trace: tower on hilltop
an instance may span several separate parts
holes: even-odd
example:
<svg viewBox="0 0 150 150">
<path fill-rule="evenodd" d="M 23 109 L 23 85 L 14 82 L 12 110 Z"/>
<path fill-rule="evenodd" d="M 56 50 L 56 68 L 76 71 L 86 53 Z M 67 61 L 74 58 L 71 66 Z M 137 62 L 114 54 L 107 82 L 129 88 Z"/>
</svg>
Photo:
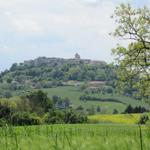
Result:
<svg viewBox="0 0 150 150">
<path fill-rule="evenodd" d="M 82 59 L 81 58 L 79 54 L 77 52 L 75 55 L 75 59 L 78 60 Z"/>
</svg>

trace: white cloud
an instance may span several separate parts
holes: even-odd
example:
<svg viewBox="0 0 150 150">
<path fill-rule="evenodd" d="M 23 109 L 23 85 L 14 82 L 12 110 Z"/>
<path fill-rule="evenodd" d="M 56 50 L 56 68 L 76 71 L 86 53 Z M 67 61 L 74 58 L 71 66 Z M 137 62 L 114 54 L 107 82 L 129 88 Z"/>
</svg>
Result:
<svg viewBox="0 0 150 150">
<path fill-rule="evenodd" d="M 13 47 L 9 47 L 8 45 L 2 45 L 1 43 L 0 48 L 0 53 L 5 54 L 6 54 L 10 53 L 8 54 L 13 53 L 17 51 L 17 49 Z"/>
<path fill-rule="evenodd" d="M 100 0 L 83 0 L 84 2 L 91 3 L 96 3 Z"/>
<path fill-rule="evenodd" d="M 101 1 L 101 6 L 100 10 L 99 8 L 94 8 L 88 7 L 85 5 L 80 5 L 84 3 L 89 3 L 91 4 L 100 2 L 99 0 L 66 0 L 62 1 L 58 0 L 55 2 L 51 0 L 50 1 L 46 0 L 41 1 L 41 0 L 36 1 L 34 0 L 31 1 L 27 0 L 28 1 L 22 0 L 21 2 L 18 0 L 5 0 L 7 1 L 2 3 L 4 4 L 2 6 L 0 2 L 0 6 L 6 9 L 5 14 L 8 18 L 9 19 L 11 28 L 14 28 L 16 32 L 22 33 L 27 34 L 25 33 L 35 34 L 43 32 L 51 31 L 52 30 L 57 32 L 58 30 L 60 33 L 64 32 L 68 32 L 68 29 L 73 30 L 78 30 L 75 32 L 83 32 L 78 29 L 80 29 L 84 30 L 84 27 L 88 33 L 88 29 L 90 32 L 91 28 L 99 29 L 98 30 L 98 32 L 102 34 L 106 33 L 110 28 L 107 26 L 112 27 L 112 24 L 110 24 L 110 19 L 109 17 L 112 12 L 114 5 L 111 1 Z M 53 11 L 53 6 L 57 8 Z M 41 4 L 41 10 L 39 10 L 40 6 Z M 47 9 L 44 10 L 43 7 Z"/>
<path fill-rule="evenodd" d="M 24 15 L 20 15 L 20 16 L 13 17 L 11 18 L 11 22 L 14 27 L 14 29 L 18 32 L 22 34 L 34 34 L 43 32 L 43 28 L 38 21 L 39 20 L 35 20 L 37 19 L 33 17 L 35 16 L 30 16 L 26 15 L 28 16 Z"/>
<path fill-rule="evenodd" d="M 13 14 L 9 11 L 5 11 L 4 14 L 4 15 L 8 17 L 12 15 Z"/>
</svg>

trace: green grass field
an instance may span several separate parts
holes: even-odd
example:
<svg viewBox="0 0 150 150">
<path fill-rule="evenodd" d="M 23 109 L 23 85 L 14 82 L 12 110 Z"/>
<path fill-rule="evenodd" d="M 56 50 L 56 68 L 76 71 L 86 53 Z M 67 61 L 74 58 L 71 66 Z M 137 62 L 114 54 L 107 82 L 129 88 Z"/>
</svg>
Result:
<svg viewBox="0 0 150 150">
<path fill-rule="evenodd" d="M 111 150 L 140 150 L 140 138 L 139 129 L 137 125 L 116 125 L 106 124 L 104 125 L 82 124 L 80 125 L 63 125 L 35 126 L 13 127 L 6 127 L 0 128 L 0 150 Z M 142 128 L 143 146 L 143 150 L 150 150 L 150 127 L 143 126 Z"/>
<path fill-rule="evenodd" d="M 91 96 L 106 98 L 113 98 L 118 100 L 122 103 L 116 102 L 111 102 L 105 101 L 107 102 L 93 101 L 88 101 L 84 102 L 79 100 L 80 96 L 86 93 L 80 91 L 78 87 L 72 86 L 65 86 L 63 87 L 58 87 L 54 88 L 44 89 L 43 90 L 48 93 L 48 96 L 51 97 L 54 95 L 55 95 L 59 96 L 63 98 L 68 97 L 71 101 L 73 104 L 74 108 L 76 108 L 81 105 L 81 106 L 85 108 L 83 109 L 90 108 L 92 107 L 90 106 L 94 106 L 95 110 L 99 105 L 101 108 L 101 113 L 112 113 L 114 109 L 116 109 L 120 112 L 123 112 L 127 105 L 131 104 L 133 107 L 138 106 L 142 106 L 147 107 L 147 106 L 144 102 L 132 99 L 132 98 L 122 96 L 114 95 L 107 95 L 95 94 L 91 94 Z"/>
</svg>

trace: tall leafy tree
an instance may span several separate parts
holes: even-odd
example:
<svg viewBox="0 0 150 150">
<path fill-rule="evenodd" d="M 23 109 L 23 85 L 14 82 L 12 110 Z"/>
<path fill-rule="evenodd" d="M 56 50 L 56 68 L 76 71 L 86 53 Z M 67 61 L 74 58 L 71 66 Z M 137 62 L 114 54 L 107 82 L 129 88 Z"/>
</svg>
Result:
<svg viewBox="0 0 150 150">
<path fill-rule="evenodd" d="M 146 7 L 136 9 L 131 7 L 129 4 L 122 4 L 116 8 L 112 17 L 115 21 L 117 25 L 117 26 L 113 34 L 115 36 L 128 41 L 128 46 L 124 47 L 118 44 L 116 48 L 112 50 L 114 55 L 116 56 L 116 59 L 119 65 L 118 74 L 120 81 L 122 81 L 123 85 L 132 89 L 134 88 L 137 89 L 138 93 L 143 96 L 148 97 L 150 96 L 150 9 Z"/>
<path fill-rule="evenodd" d="M 52 108 L 52 103 L 50 99 L 48 98 L 47 93 L 42 92 L 44 91 L 39 90 L 38 91 L 34 91 L 29 94 L 26 96 L 29 102 L 31 108 L 33 112 L 36 112 L 41 113 L 46 112 L 50 109 Z"/>
</svg>

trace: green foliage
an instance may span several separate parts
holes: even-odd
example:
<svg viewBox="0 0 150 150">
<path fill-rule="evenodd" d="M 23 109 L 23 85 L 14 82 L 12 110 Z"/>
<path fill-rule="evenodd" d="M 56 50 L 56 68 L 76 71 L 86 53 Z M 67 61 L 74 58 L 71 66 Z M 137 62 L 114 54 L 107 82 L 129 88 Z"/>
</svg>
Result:
<svg viewBox="0 0 150 150">
<path fill-rule="evenodd" d="M 91 107 L 87 109 L 88 115 L 94 115 L 95 113 L 95 109 L 93 105 Z"/>
<path fill-rule="evenodd" d="M 114 36 L 120 37 L 124 39 L 126 39 L 130 41 L 128 47 L 124 47 L 120 45 L 117 46 L 117 48 L 113 49 L 113 52 L 116 57 L 117 63 L 119 64 L 118 73 L 119 80 L 122 81 L 118 84 L 118 88 L 124 87 L 127 89 L 129 88 L 132 92 L 134 89 L 134 93 L 136 97 L 140 96 L 144 97 L 148 99 L 150 95 L 150 74 L 149 69 L 150 71 L 150 40 L 149 36 L 150 30 L 150 22 L 149 15 L 150 17 L 150 12 L 149 8 L 145 7 L 137 9 L 132 8 L 129 4 L 127 5 L 121 4 L 120 6 L 115 9 L 114 16 L 115 20 L 118 25 L 114 33 Z"/>
<path fill-rule="evenodd" d="M 5 126 L 9 124 L 7 120 L 3 118 L 0 118 L 0 127 L 1 127 Z"/>
<path fill-rule="evenodd" d="M 83 111 L 84 110 L 84 106 L 83 108 L 81 105 L 77 107 L 76 110 L 79 111 Z"/>
<path fill-rule="evenodd" d="M 59 110 L 50 110 L 45 119 L 45 122 L 49 124 L 58 124 L 62 123 L 69 124 L 82 123 L 86 123 L 87 121 L 87 117 L 84 115 L 76 112 L 75 110 L 70 109 L 68 110 L 61 111 Z"/>
<path fill-rule="evenodd" d="M 76 112 L 71 109 L 72 110 L 65 111 L 64 118 L 64 122 L 68 124 L 69 122 L 69 124 L 82 123 L 86 123 L 87 121 L 87 117 L 85 115 L 81 114 L 80 114 Z"/>
<path fill-rule="evenodd" d="M 70 100 L 67 98 L 62 99 L 56 96 L 53 96 L 53 100 L 55 103 L 55 105 L 53 105 L 52 101 L 49 99 L 46 93 L 40 90 L 36 91 L 30 92 L 26 95 L 17 100 L 13 101 L 15 105 L 15 107 L 11 107 L 12 100 L 10 100 L 10 101 L 6 99 L 1 102 L 0 103 L 0 126 L 5 126 L 6 124 L 15 125 L 38 125 L 44 123 L 52 124 L 61 123 L 82 123 L 87 121 L 87 120 L 86 116 L 72 109 L 66 110 L 66 108 L 69 108 L 70 104 Z M 61 109 L 56 106 L 56 104 L 61 102 L 65 104 L 65 106 L 63 110 L 61 107 Z"/>
<path fill-rule="evenodd" d="M 10 120 L 12 112 L 12 110 L 9 106 L 5 105 L 4 105 L 0 103 L 0 119 Z"/>
<path fill-rule="evenodd" d="M 97 108 L 97 112 L 101 112 L 101 109 L 99 105 Z"/>
<path fill-rule="evenodd" d="M 71 101 L 68 97 L 62 98 L 58 96 L 54 95 L 52 98 L 53 104 L 54 104 L 56 108 L 62 109 L 66 109 L 71 107 Z"/>
<path fill-rule="evenodd" d="M 142 124 L 146 124 L 146 123 L 149 119 L 148 115 L 142 115 L 140 118 L 139 122 L 137 123 Z"/>
<path fill-rule="evenodd" d="M 38 125 L 42 123 L 41 118 L 38 116 L 37 115 L 26 112 L 15 112 L 11 117 L 11 124 L 14 125 Z"/>
<path fill-rule="evenodd" d="M 50 109 L 52 108 L 52 103 L 50 99 L 48 98 L 47 94 L 40 90 L 34 92 L 32 92 L 26 96 L 27 100 L 29 101 L 29 105 L 30 105 L 32 111 L 34 112 L 41 113 L 46 112 Z"/>
<path fill-rule="evenodd" d="M 48 114 L 47 114 L 45 118 L 45 122 L 48 124 L 59 124 L 64 123 L 64 112 L 56 109 L 54 110 L 55 109 L 51 110 L 50 110 Z"/>
<path fill-rule="evenodd" d="M 116 109 L 114 109 L 113 112 L 113 114 L 118 114 L 118 110 Z"/>
<path fill-rule="evenodd" d="M 124 113 L 141 113 L 148 112 L 148 110 L 146 110 L 146 108 L 140 106 L 138 107 L 133 108 L 131 105 L 128 105 L 125 110 Z"/>
<path fill-rule="evenodd" d="M 125 103 L 116 99 L 112 98 L 107 98 L 97 97 L 86 95 L 81 95 L 80 98 L 81 101 L 95 101 L 108 102 L 115 102 L 125 104 Z"/>
</svg>

